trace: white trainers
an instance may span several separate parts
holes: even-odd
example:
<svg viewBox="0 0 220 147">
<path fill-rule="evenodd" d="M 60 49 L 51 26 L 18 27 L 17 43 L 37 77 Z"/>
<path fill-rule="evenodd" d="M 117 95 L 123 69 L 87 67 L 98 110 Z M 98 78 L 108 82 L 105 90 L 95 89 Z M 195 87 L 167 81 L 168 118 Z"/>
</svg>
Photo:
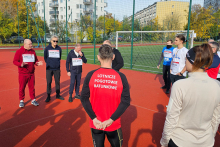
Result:
<svg viewBox="0 0 220 147">
<path fill-rule="evenodd" d="M 24 102 L 22 101 L 20 101 L 19 107 L 22 108 L 24 107 Z"/>
<path fill-rule="evenodd" d="M 37 106 L 40 104 L 35 100 L 34 99 L 31 103 L 32 105 Z"/>
</svg>

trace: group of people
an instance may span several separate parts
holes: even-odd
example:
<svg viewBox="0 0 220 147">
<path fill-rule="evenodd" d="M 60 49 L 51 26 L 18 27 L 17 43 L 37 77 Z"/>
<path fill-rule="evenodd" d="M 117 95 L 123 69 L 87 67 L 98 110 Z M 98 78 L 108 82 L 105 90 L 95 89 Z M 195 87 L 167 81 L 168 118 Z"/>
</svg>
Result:
<svg viewBox="0 0 220 147">
<path fill-rule="evenodd" d="M 209 40 L 207 44 L 198 45 L 189 50 L 188 50 L 182 45 L 185 41 L 185 37 L 181 35 L 176 36 L 174 44 L 178 47 L 174 49 L 172 46 L 172 40 L 167 40 L 167 46 L 162 51 L 161 57 L 157 67 L 158 69 L 162 59 L 164 59 L 163 66 L 163 77 L 165 84 L 161 89 L 167 89 L 166 93 L 169 93 L 170 86 L 172 82 L 171 94 L 167 108 L 167 114 L 165 122 L 161 140 L 160 142 L 162 147 L 214 147 L 215 137 L 220 121 L 220 84 L 218 76 L 220 77 L 219 72 L 220 63 L 219 54 L 219 44 L 213 40 Z M 189 72 L 188 76 L 185 80 L 187 70 Z"/>
<path fill-rule="evenodd" d="M 220 82 L 216 80 L 218 73 L 220 60 L 216 54 L 219 48 L 218 44 L 213 41 L 209 41 L 209 44 L 204 44 L 196 46 L 189 50 L 184 47 L 185 39 L 184 35 L 177 35 L 173 44 L 177 45 L 177 49 L 172 47 L 172 40 L 167 40 L 167 45 L 162 51 L 161 58 L 157 67 L 159 68 L 160 63 L 164 58 L 163 69 L 163 76 L 165 84 L 161 89 L 165 89 L 168 94 L 172 83 L 172 87 L 171 94 L 167 108 L 167 114 L 162 137 L 160 142 L 162 147 L 210 147 L 214 146 L 214 138 L 220 122 Z M 69 102 L 73 102 L 72 93 L 75 85 L 75 98 L 80 98 L 82 104 L 86 112 L 90 118 L 90 124 L 92 135 L 93 143 L 95 147 L 103 147 L 106 135 L 112 147 L 121 147 L 123 140 L 120 119 L 120 117 L 130 105 L 130 94 L 129 85 L 126 76 L 118 70 L 123 67 L 123 59 L 120 53 L 117 49 L 113 48 L 110 41 L 106 40 L 100 48 L 97 57 L 101 64 L 101 67 L 88 73 L 85 78 L 81 94 L 79 97 L 79 88 L 82 70 L 82 64 L 87 62 L 85 55 L 81 50 L 81 46 L 77 44 L 74 50 L 69 51 L 66 61 L 66 67 L 67 75 L 70 76 Z M 19 72 L 19 96 L 20 102 L 19 107 L 24 107 L 23 98 L 24 100 L 24 90 L 27 83 L 29 87 L 30 96 L 32 100 L 31 104 L 35 106 L 40 105 L 35 101 L 34 78 L 34 66 L 42 65 L 44 63 L 38 60 L 34 50 L 32 50 L 32 44 L 30 40 L 26 39 L 23 46 L 16 52 L 13 63 L 18 66 Z M 44 59 L 46 63 L 47 93 L 46 103 L 50 101 L 52 76 L 54 75 L 56 86 L 56 99 L 65 100 L 60 94 L 60 62 L 62 54 L 61 48 L 57 45 L 58 41 L 58 37 L 54 36 L 51 39 L 51 44 L 44 50 Z M 189 77 L 185 79 L 187 70 Z"/>
<path fill-rule="evenodd" d="M 186 69 L 186 55 L 188 51 L 188 49 L 184 47 L 184 43 L 186 42 L 185 36 L 181 35 L 177 35 L 175 39 L 174 44 L 178 47 L 174 48 L 173 45 L 172 47 L 173 43 L 172 39 L 167 41 L 167 46 L 164 47 L 161 54 L 157 67 L 159 69 L 161 61 L 164 60 L 163 63 L 163 76 L 164 84 L 166 84 L 160 88 L 162 89 L 166 89 L 166 94 L 170 93 L 171 82 L 173 85 L 177 80 L 186 78 L 187 74 Z M 214 56 L 212 65 L 205 70 L 210 77 L 214 79 L 220 80 L 219 68 L 220 68 L 220 58 L 219 44 L 213 40 L 211 38 L 208 42 L 208 43 L 211 47 L 213 52 L 213 56 Z"/>
</svg>

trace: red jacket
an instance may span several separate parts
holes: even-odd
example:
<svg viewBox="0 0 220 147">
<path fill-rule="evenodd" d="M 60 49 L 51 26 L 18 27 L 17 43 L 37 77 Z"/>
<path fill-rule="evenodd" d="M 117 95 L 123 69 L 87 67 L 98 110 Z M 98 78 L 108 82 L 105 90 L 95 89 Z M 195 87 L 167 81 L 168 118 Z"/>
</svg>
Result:
<svg viewBox="0 0 220 147">
<path fill-rule="evenodd" d="M 16 51 L 13 62 L 14 65 L 18 66 L 18 72 L 21 74 L 30 74 L 34 73 L 35 69 L 35 66 L 33 65 L 37 65 L 36 62 L 38 62 L 38 59 L 34 50 L 32 49 L 28 50 L 26 49 L 22 46 L 21 48 Z M 29 55 L 30 57 L 34 57 L 33 62 L 26 62 L 24 63 L 28 63 L 22 67 L 21 66 L 21 65 L 23 61 L 23 56 L 25 55 Z"/>
</svg>

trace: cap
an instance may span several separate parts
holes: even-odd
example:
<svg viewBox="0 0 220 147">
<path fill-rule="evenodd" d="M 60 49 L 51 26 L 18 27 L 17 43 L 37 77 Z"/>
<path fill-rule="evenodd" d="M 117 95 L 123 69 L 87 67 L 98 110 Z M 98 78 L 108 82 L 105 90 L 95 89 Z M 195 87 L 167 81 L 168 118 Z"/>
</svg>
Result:
<svg viewBox="0 0 220 147">
<path fill-rule="evenodd" d="M 194 48 L 191 49 L 187 52 L 186 57 L 191 64 L 193 64 L 195 59 L 196 54 L 195 53 L 193 49 Z"/>
</svg>

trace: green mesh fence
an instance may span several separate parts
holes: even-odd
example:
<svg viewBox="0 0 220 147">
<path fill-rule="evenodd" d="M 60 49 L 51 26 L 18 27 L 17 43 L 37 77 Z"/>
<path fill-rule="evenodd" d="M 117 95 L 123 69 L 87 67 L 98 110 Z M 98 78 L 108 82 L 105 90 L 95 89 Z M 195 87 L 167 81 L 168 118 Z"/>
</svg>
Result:
<svg viewBox="0 0 220 147">
<path fill-rule="evenodd" d="M 71 0 L 53 0 L 49 1 L 45 0 L 9 0 L 0 2 L 0 39 L 3 46 L 14 43 L 22 43 L 22 41 L 12 42 L 12 38 L 18 36 L 25 38 L 30 38 L 38 41 L 33 41 L 35 46 L 41 47 L 47 45 L 51 36 L 56 34 L 59 38 L 59 45 L 66 49 L 62 59 L 66 59 L 67 52 L 69 52 L 68 47 L 73 47 L 77 42 L 85 46 L 84 52 L 87 56 L 89 63 L 95 64 L 99 64 L 96 58 L 99 46 L 107 39 L 111 41 L 113 46 L 117 46 L 123 57 L 125 62 L 124 68 L 153 72 L 161 72 L 161 69 L 156 69 L 157 64 L 163 47 L 165 46 L 168 39 L 174 40 L 177 34 L 182 33 L 188 38 L 188 43 L 184 45 L 189 48 L 193 45 L 205 43 L 209 39 L 220 40 L 220 9 L 220 0 L 171 0 L 153 0 L 149 1 L 143 0 L 135 0 L 131 1 L 123 0 L 81 0 L 77 1 Z M 189 30 L 194 30 L 194 35 L 186 33 Z M 115 33 L 118 31 L 132 31 L 128 33 Z M 169 31 L 167 32 L 155 32 L 157 31 Z M 154 31 L 149 33 L 143 31 Z M 187 24 L 190 19 L 190 25 Z M 177 31 L 175 33 L 170 31 Z M 134 31 L 140 31 L 138 33 Z"/>
</svg>

